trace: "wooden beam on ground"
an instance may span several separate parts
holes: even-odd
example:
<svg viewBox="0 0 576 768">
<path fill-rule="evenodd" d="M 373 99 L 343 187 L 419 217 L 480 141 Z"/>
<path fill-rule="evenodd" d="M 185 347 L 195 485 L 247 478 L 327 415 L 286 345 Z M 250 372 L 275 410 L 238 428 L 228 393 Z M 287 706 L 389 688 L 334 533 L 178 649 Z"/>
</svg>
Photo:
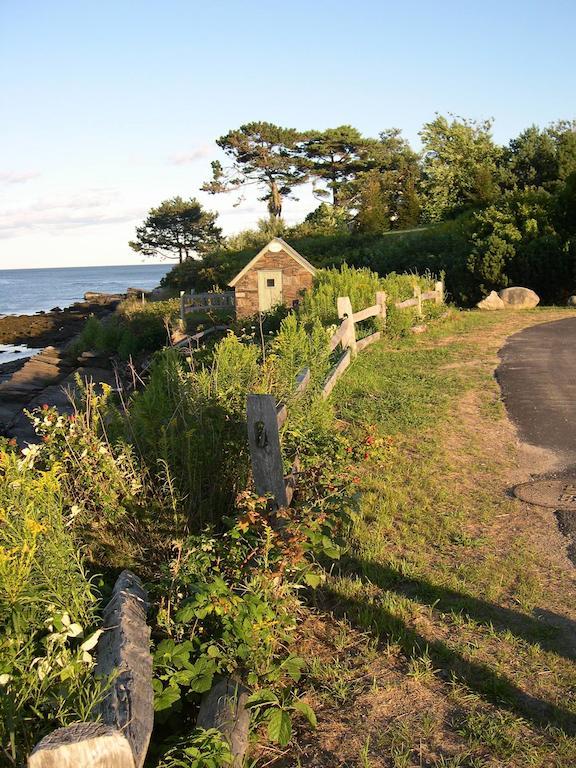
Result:
<svg viewBox="0 0 576 768">
<path fill-rule="evenodd" d="M 360 351 L 368 346 L 373 343 L 379 340 L 381 336 L 381 332 L 377 331 L 370 335 L 358 340 L 357 343 L 357 347 L 358 351 Z"/>
<path fill-rule="evenodd" d="M 148 596 L 138 577 L 126 569 L 118 577 L 110 600 L 103 613 L 103 623 L 104 633 L 98 642 L 96 674 L 104 679 L 113 675 L 113 681 L 105 699 L 100 706 L 100 712 L 103 723 L 123 733 L 131 747 L 136 768 L 142 768 L 146 756 L 154 721 L 152 678 L 152 658 L 150 652 L 150 628 L 147 624 L 146 619 Z"/>
<path fill-rule="evenodd" d="M 321 393 L 322 398 L 325 399 L 329 396 L 339 378 L 350 364 L 351 360 L 351 349 L 346 349 L 335 366 L 334 367 L 329 374 L 323 386 Z"/>
<path fill-rule="evenodd" d="M 247 400 L 247 422 L 248 438 L 254 482 L 257 492 L 262 495 L 271 494 L 278 507 L 284 507 L 288 504 L 285 488 L 282 456 L 279 437 L 278 422 L 275 398 L 271 395 L 249 394 Z"/>
<path fill-rule="evenodd" d="M 119 731 L 102 723 L 77 723 L 67 727 L 56 729 L 41 740 L 28 758 L 28 768 L 135 768 L 133 753 L 128 739 Z"/>
<path fill-rule="evenodd" d="M 233 757 L 232 768 L 242 768 L 249 743 L 249 730 L 250 716 L 245 704 L 250 693 L 245 686 L 229 677 L 227 677 L 214 684 L 210 691 L 203 696 L 197 720 L 197 727 L 206 729 L 215 728 L 219 730 L 229 745 Z"/>
</svg>

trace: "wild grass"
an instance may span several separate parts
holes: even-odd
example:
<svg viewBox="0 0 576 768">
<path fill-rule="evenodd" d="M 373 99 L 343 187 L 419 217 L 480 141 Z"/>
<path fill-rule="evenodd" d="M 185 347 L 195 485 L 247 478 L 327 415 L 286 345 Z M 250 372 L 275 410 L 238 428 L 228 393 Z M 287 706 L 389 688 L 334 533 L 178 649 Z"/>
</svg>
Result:
<svg viewBox="0 0 576 768">
<path fill-rule="evenodd" d="M 428 336 L 386 340 L 362 353 L 336 387 L 333 396 L 339 418 L 353 434 L 373 434 L 365 461 L 355 467 L 359 477 L 360 513 L 351 531 L 349 550 L 318 595 L 318 605 L 348 619 L 384 645 L 396 642 L 407 659 L 407 675 L 416 684 L 447 700 L 455 689 L 462 694 L 454 722 L 444 726 L 444 738 L 464 740 L 457 749 L 423 763 L 433 765 L 569 766 L 576 758 L 576 701 L 571 693 L 576 685 L 576 647 L 554 620 L 554 614 L 574 615 L 568 597 L 551 593 L 547 583 L 551 569 L 534 547 L 528 528 L 513 535 L 499 520 L 514 519 L 516 506 L 505 494 L 511 456 L 504 445 L 491 450 L 491 430 L 499 427 L 498 389 L 492 377 L 494 354 L 505 333 L 534 322 L 562 316 L 560 312 L 542 311 L 538 314 L 494 317 L 473 313 L 457 313 L 441 325 L 431 325 Z M 420 765 L 418 740 L 410 728 L 400 734 L 402 718 L 394 735 L 380 745 L 394 765 Z M 382 754 L 371 739 L 369 754 Z M 552 620 L 540 616 L 545 606 Z"/>
<path fill-rule="evenodd" d="M 68 527 L 70 510 L 66 508 L 59 478 L 60 470 L 56 466 L 47 471 L 34 467 L 35 451 L 31 450 L 23 457 L 0 445 L 0 765 L 20 766 L 39 738 L 51 729 L 75 720 L 87 719 L 101 694 L 99 686 L 91 677 L 92 659 L 82 646 L 96 627 L 97 593 L 85 574 L 82 555 Z"/>
</svg>

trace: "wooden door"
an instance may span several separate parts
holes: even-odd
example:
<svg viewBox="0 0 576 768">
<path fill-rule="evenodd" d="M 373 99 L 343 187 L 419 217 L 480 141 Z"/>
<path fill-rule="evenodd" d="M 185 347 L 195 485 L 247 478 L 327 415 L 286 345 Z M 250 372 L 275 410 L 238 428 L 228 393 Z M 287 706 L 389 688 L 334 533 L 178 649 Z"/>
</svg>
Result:
<svg viewBox="0 0 576 768">
<path fill-rule="evenodd" d="M 259 311 L 264 312 L 269 310 L 282 302 L 282 270 L 258 270 L 258 287 Z"/>
</svg>

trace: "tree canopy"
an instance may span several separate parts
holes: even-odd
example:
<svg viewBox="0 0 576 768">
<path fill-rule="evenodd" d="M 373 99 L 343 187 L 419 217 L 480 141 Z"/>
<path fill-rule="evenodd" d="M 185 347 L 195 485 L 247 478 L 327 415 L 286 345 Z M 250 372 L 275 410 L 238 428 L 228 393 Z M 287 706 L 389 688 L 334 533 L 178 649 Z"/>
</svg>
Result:
<svg viewBox="0 0 576 768">
<path fill-rule="evenodd" d="M 213 179 L 202 186 L 202 190 L 212 194 L 225 193 L 252 185 L 264 189 L 264 194 L 260 199 L 266 202 L 269 214 L 273 218 L 281 218 L 283 199 L 290 196 L 294 187 L 307 180 L 307 172 L 299 159 L 300 148 L 305 135 L 295 129 L 283 128 L 268 122 L 251 122 L 217 139 L 216 143 L 231 159 L 231 166 L 224 168 L 218 160 L 212 163 Z"/>
<path fill-rule="evenodd" d="M 438 115 L 434 120 L 424 125 L 420 134 L 423 144 L 423 189 L 424 201 L 423 210 L 427 221 L 434 222 L 463 211 L 467 208 L 489 204 L 499 194 L 498 182 L 500 177 L 499 162 L 503 150 L 493 142 L 491 132 L 492 122 L 488 120 L 480 122 L 458 118 L 450 120 Z"/>
<path fill-rule="evenodd" d="M 164 258 L 178 259 L 180 263 L 220 242 L 221 238 L 221 230 L 216 224 L 217 213 L 205 211 L 195 197 L 185 200 L 178 196 L 164 201 L 156 208 L 151 209 L 142 225 L 136 227 L 136 239 L 128 244 L 132 249 L 147 256 L 160 256 Z"/>
</svg>

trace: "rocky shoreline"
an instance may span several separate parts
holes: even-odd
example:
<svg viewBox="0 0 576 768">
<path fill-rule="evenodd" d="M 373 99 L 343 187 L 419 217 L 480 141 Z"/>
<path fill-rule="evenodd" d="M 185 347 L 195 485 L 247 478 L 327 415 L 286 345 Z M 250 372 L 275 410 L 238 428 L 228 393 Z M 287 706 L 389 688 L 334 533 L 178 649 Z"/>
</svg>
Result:
<svg viewBox="0 0 576 768">
<path fill-rule="evenodd" d="M 108 301 L 88 301 L 78 302 L 65 309 L 56 308 L 49 312 L 39 313 L 32 315 L 8 315 L 0 317 L 0 344 L 26 345 L 31 348 L 42 348 L 48 346 L 63 346 L 78 334 L 87 318 L 91 315 L 102 317 L 115 309 L 121 299 L 116 297 Z"/>
</svg>

